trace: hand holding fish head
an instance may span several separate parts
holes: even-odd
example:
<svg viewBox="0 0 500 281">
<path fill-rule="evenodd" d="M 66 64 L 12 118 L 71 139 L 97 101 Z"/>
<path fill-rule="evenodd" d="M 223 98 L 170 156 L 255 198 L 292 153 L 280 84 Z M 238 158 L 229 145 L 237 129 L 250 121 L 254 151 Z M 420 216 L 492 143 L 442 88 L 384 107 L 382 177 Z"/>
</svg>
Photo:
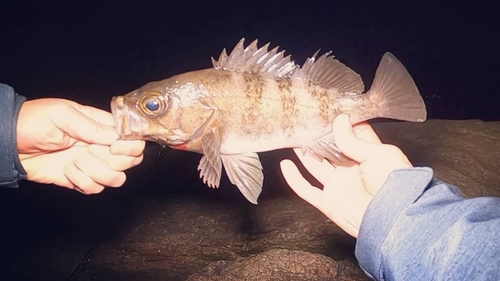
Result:
<svg viewBox="0 0 500 281">
<path fill-rule="evenodd" d="M 151 82 L 138 89 L 123 96 L 112 97 L 111 108 L 115 121 L 116 130 L 122 139 L 134 140 L 141 139 L 165 144 L 175 149 L 186 150 L 196 152 L 201 152 L 201 144 L 200 139 L 205 130 L 210 130 L 206 127 L 213 123 L 216 109 L 210 106 L 210 101 L 203 96 L 200 88 L 191 83 L 180 84 L 172 78 L 172 81 Z"/>
</svg>

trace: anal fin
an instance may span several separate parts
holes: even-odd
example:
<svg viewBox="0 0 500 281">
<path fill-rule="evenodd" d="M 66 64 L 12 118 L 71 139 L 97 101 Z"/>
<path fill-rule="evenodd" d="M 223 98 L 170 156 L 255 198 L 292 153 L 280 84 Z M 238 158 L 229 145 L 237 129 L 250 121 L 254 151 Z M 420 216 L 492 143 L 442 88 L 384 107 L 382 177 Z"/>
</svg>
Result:
<svg viewBox="0 0 500 281">
<path fill-rule="evenodd" d="M 229 155 L 220 155 L 227 175 L 232 184 L 236 185 L 240 191 L 248 201 L 256 205 L 258 205 L 257 200 L 262 190 L 263 180 L 262 166 L 257 153 L 243 153 L 245 154 Z"/>
<path fill-rule="evenodd" d="M 303 154 L 307 153 L 319 161 L 321 161 L 324 159 L 328 160 L 332 165 L 337 166 L 351 166 L 358 163 L 356 161 L 343 154 L 340 150 L 336 145 L 334 140 L 333 133 L 327 135 L 308 145 L 302 147 Z"/>
</svg>

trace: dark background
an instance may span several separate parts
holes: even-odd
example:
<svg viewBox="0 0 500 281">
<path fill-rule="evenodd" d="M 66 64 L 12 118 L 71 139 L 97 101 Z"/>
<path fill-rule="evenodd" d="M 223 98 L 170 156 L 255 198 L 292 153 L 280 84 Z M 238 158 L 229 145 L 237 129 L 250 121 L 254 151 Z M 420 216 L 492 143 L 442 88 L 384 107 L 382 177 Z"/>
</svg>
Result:
<svg viewBox="0 0 500 281">
<path fill-rule="evenodd" d="M 401 60 L 412 75 L 428 106 L 428 116 L 432 119 L 465 119 L 500 120 L 498 82 L 499 50 L 499 22 L 495 7 L 482 0 L 469 4 L 411 1 L 383 5 L 375 2 L 347 1 L 301 1 L 299 5 L 293 2 L 249 1 L 118 1 L 114 2 L 64 1 L 13 2 L 0 3 L 0 82 L 13 86 L 17 92 L 31 99 L 43 97 L 62 97 L 108 110 L 111 96 L 124 94 L 150 81 L 166 78 L 174 74 L 211 66 L 210 56 L 218 57 L 223 48 L 232 48 L 242 36 L 249 41 L 258 38 L 261 45 L 267 42 L 283 47 L 299 65 L 318 49 L 331 50 L 344 63 L 362 75 L 368 89 L 383 52 L 390 51 Z M 0 189 L 0 220 L 2 224 L 2 257 L 10 262 L 1 265 L 22 264 L 25 250 L 36 246 L 53 237 L 82 239 L 95 246 L 108 238 L 119 235 L 120 227 L 131 213 L 140 198 L 151 196 L 166 202 L 174 193 L 187 192 L 212 200 L 234 200 L 246 205 L 244 198 L 224 179 L 220 190 L 210 190 L 199 181 L 196 169 L 199 156 L 184 152 L 178 153 L 149 144 L 144 163 L 129 172 L 129 182 L 118 190 L 107 190 L 100 195 L 84 196 L 69 190 L 23 182 L 20 189 Z M 273 178 L 280 182 L 278 162 L 273 153 L 262 155 L 267 179 Z M 262 198 L 270 198 L 275 193 L 289 192 L 285 186 L 277 187 L 265 186 Z M 51 253 L 39 253 L 42 257 Z"/>
<path fill-rule="evenodd" d="M 150 81 L 166 78 L 173 74 L 211 66 L 210 56 L 218 57 L 223 47 L 232 48 L 242 36 L 248 41 L 258 38 L 261 45 L 267 42 L 283 47 L 299 65 L 317 49 L 330 50 L 343 62 L 361 74 L 368 88 L 383 52 L 391 51 L 402 61 L 414 78 L 429 107 L 429 117 L 433 118 L 498 120 L 500 116 L 497 109 L 499 95 L 496 91 L 499 60 L 498 28 L 500 21 L 494 7 L 481 0 L 467 4 L 417 1 L 395 4 L 366 3 L 358 1 L 318 1 L 282 2 L 275 4 L 271 1 L 104 1 L 100 3 L 84 1 L 17 2 L 0 4 L 1 56 L 0 81 L 12 85 L 20 93 L 30 98 L 54 96 L 68 98 L 108 109 L 111 96 L 125 93 Z"/>
</svg>

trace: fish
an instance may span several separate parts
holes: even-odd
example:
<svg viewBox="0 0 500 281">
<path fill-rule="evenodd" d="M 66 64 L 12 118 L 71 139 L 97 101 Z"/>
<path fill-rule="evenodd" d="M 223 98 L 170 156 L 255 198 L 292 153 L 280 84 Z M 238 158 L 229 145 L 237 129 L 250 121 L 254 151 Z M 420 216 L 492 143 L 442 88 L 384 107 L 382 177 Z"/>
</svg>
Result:
<svg viewBox="0 0 500 281">
<path fill-rule="evenodd" d="M 113 96 L 110 105 L 117 132 L 122 140 L 144 140 L 159 143 L 174 149 L 202 154 L 197 168 L 201 180 L 211 188 L 219 188 L 223 167 L 230 182 L 237 187 L 245 198 L 256 206 L 263 187 L 263 167 L 257 153 L 288 148 L 301 148 L 303 152 L 321 161 L 325 159 L 336 166 L 348 166 L 356 162 L 340 152 L 335 143 L 332 132 L 332 123 L 335 117 L 343 113 L 348 114 L 352 124 L 376 118 L 385 118 L 411 122 L 424 122 L 427 118 L 426 105 L 412 77 L 400 61 L 389 51 L 383 55 L 378 66 L 370 89 L 365 92 L 364 82 L 359 74 L 341 62 L 329 50 L 320 56 L 320 48 L 301 65 L 297 64 L 277 46 L 270 49 L 271 42 L 259 47 L 257 38 L 245 47 L 244 36 L 228 54 L 224 47 L 217 61 L 212 57 L 212 67 L 180 73 L 162 80 L 150 82 L 122 96 Z"/>
</svg>

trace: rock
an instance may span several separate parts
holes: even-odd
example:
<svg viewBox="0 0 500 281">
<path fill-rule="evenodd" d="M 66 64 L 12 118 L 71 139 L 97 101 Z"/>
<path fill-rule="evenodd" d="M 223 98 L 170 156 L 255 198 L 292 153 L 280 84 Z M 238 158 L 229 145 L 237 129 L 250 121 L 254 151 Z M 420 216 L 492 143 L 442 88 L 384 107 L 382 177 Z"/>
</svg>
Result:
<svg viewBox="0 0 500 281">
<path fill-rule="evenodd" d="M 247 241 L 247 253 L 258 253 L 269 249 L 280 248 L 299 250 L 323 254 L 335 260 L 343 260 L 352 255 L 355 243 L 355 239 L 347 235 L 320 212 L 294 195 L 293 197 L 286 197 L 263 201 L 258 207 L 254 208 L 251 216 L 252 228 L 251 235 Z"/>
<path fill-rule="evenodd" d="M 240 204 L 216 203 L 186 196 L 179 197 L 167 204 L 148 202 L 148 212 L 141 212 L 141 218 L 121 239 L 100 247 L 94 254 L 83 275 L 79 280 L 109 279 L 116 278 L 126 273 L 131 276 L 140 276 L 142 280 L 156 280 L 160 277 L 170 280 L 184 280 L 190 274 L 214 262 L 232 260 L 278 248 L 319 253 L 333 261 L 342 260 L 352 256 L 355 240 L 345 234 L 322 214 L 312 207 L 296 197 L 288 197 L 264 201 L 256 207 L 247 205 L 248 209 L 242 208 Z M 142 273 L 155 272 L 158 274 L 149 278 Z"/>
<path fill-rule="evenodd" d="M 223 259 L 235 259 L 244 252 L 245 246 L 240 236 L 245 235 L 240 231 L 241 217 L 226 206 L 188 197 L 178 197 L 167 204 L 151 201 L 147 202 L 147 210 L 136 209 L 142 215 L 134 219 L 130 229 L 119 239 L 101 247 L 97 251 L 92 260 L 91 265 L 85 275 L 94 278 L 102 278 L 102 268 L 111 267 L 114 272 L 105 272 L 105 280 L 116 272 L 122 274 L 126 272 L 132 275 L 148 272 L 166 271 L 161 276 L 170 280 L 184 280 L 187 275 L 211 262 Z M 157 280 L 157 275 L 150 279 L 139 279 L 142 280 Z"/>
<path fill-rule="evenodd" d="M 339 271 L 342 266 L 337 262 L 323 255 L 294 250 L 276 249 L 278 250 L 271 250 L 252 256 L 239 258 L 234 261 L 223 260 L 215 262 L 204 268 L 199 272 L 190 276 L 187 281 L 202 281 L 260 280 L 301 280 L 306 281 L 311 280 L 358 280 L 366 278 L 362 272 L 358 269 L 357 276 L 351 279 L 338 279 L 341 277 Z"/>
<path fill-rule="evenodd" d="M 485 122 L 478 120 L 429 120 L 424 123 L 383 123 L 375 124 L 374 128 L 384 142 L 395 144 L 405 152 L 414 165 L 423 165 L 432 167 L 436 173 L 436 177 L 440 179 L 460 187 L 465 195 L 469 197 L 484 196 L 500 196 L 500 145 L 500 122 Z"/>
</svg>

